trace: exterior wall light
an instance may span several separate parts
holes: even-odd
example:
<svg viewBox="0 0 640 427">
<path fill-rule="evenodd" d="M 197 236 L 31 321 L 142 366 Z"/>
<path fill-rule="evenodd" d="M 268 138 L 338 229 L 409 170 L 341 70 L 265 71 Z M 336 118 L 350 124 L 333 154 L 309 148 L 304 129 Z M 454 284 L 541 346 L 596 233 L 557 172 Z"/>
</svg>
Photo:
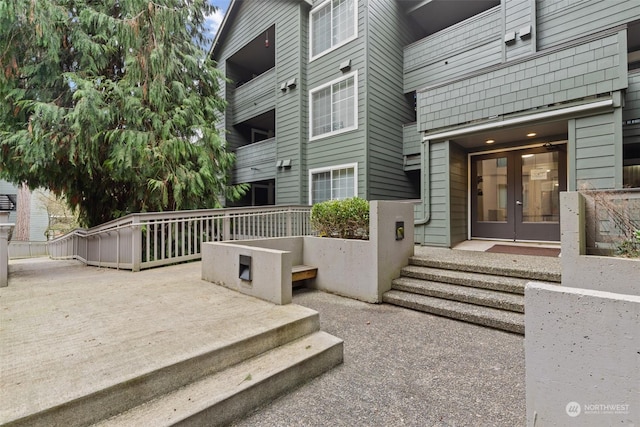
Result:
<svg viewBox="0 0 640 427">
<path fill-rule="evenodd" d="M 404 221 L 396 221 L 395 224 L 395 239 L 396 241 L 403 240 L 405 237 Z"/>
<path fill-rule="evenodd" d="M 239 279 L 247 281 L 252 281 L 252 257 L 248 255 L 239 255 Z"/>
</svg>

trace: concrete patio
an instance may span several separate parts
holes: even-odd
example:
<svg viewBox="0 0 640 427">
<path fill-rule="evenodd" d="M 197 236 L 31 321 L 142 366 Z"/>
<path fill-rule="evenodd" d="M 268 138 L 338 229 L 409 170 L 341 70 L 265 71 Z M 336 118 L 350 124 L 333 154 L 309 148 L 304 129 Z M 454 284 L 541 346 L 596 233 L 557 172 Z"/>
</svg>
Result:
<svg viewBox="0 0 640 427">
<path fill-rule="evenodd" d="M 10 287 L 0 289 L 0 363 L 2 374 L 2 392 L 0 396 L 0 425 L 85 425 L 100 421 L 191 384 L 197 383 L 241 362 L 283 347 L 292 342 L 302 348 L 302 357 L 293 350 L 279 359 L 289 358 L 303 367 L 293 375 L 305 379 L 308 370 L 316 375 L 342 361 L 341 340 L 318 331 L 318 316 L 315 311 L 296 305 L 277 306 L 200 280 L 200 263 L 183 264 L 136 273 L 85 266 L 76 261 L 54 261 L 44 258 L 10 261 Z M 263 369 L 280 365 L 280 361 L 266 360 L 266 367 L 252 365 L 250 372 L 240 372 L 204 393 L 197 389 L 190 394 L 188 405 L 209 405 L 208 399 L 224 391 L 223 400 L 262 380 Z M 307 369 L 305 357 L 318 353 L 331 355 L 329 365 Z M 126 425 L 161 425 L 155 418 L 148 424 L 133 418 Z M 166 425 L 171 425 L 175 406 L 170 407 Z M 259 402 L 262 397 L 252 395 L 252 400 Z M 218 420 L 225 418 L 215 414 Z"/>
<path fill-rule="evenodd" d="M 485 425 L 507 426 L 523 425 L 525 421 L 524 339 L 520 336 L 383 304 L 374 305 L 315 291 L 300 290 L 294 294 L 294 305 L 276 306 L 200 280 L 200 263 L 183 264 L 136 273 L 82 266 L 79 262 L 33 259 L 10 262 L 10 286 L 0 291 L 0 358 L 2 369 L 3 394 L 0 398 L 0 423 L 81 397 L 91 389 L 104 388 L 125 380 L 127 375 L 144 373 L 158 366 L 195 354 L 263 328 L 307 317 L 318 310 L 322 329 L 345 340 L 345 363 L 300 387 L 245 419 L 235 418 L 238 425 L 349 425 Z"/>
</svg>

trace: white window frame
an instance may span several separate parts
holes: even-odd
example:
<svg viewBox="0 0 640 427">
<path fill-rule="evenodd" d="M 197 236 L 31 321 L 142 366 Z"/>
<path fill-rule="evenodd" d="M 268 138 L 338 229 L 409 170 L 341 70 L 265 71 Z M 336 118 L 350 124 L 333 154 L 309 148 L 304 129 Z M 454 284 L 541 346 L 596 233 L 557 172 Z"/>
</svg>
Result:
<svg viewBox="0 0 640 427">
<path fill-rule="evenodd" d="M 348 43 L 353 40 L 357 39 L 358 35 L 358 4 L 359 0 L 354 0 L 353 22 L 354 28 L 354 34 L 336 44 L 332 44 L 331 47 L 313 56 L 313 14 L 334 0 L 326 0 L 314 7 L 309 13 L 309 54 L 310 56 L 309 63 Z M 331 24 L 333 24 L 333 7 L 331 7 Z M 333 41 L 333 34 L 331 38 Z M 333 25 L 331 25 L 332 29 Z"/>
<path fill-rule="evenodd" d="M 309 95 L 308 99 L 309 105 L 309 141 L 320 139 L 346 132 L 358 129 L 358 99 L 359 95 L 358 86 L 358 72 L 356 70 L 352 72 L 322 85 L 309 90 Z M 353 78 L 354 96 L 353 110 L 354 122 L 352 126 L 350 126 L 313 136 L 313 94 L 317 92 L 332 86 L 337 83 L 350 79 Z M 331 94 L 331 104 L 333 104 L 333 91 Z"/>
<path fill-rule="evenodd" d="M 352 168 L 354 171 L 354 180 L 353 197 L 358 196 L 358 162 L 355 163 L 351 163 L 311 169 L 309 169 L 308 184 L 308 199 L 309 205 L 313 205 L 313 190 L 312 185 L 313 179 L 313 175 L 326 172 L 332 172 L 336 170 L 347 169 Z M 333 175 L 331 175 L 331 180 L 333 180 Z M 329 200 L 334 200 L 333 198 Z M 333 187 L 332 192 L 333 194 Z"/>
</svg>

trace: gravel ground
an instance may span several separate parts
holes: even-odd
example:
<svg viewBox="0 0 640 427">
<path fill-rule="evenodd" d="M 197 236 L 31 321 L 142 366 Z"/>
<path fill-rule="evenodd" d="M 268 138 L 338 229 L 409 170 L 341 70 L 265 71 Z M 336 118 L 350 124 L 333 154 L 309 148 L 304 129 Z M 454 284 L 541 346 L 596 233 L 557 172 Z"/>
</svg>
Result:
<svg viewBox="0 0 640 427">
<path fill-rule="evenodd" d="M 369 304 L 317 291 L 302 289 L 294 292 L 294 303 L 314 309 L 320 313 L 321 329 L 344 340 L 344 364 L 322 375 L 235 423 L 235 427 L 256 426 L 506 426 L 511 427 L 525 425 L 525 380 L 524 337 L 385 304 Z"/>
</svg>

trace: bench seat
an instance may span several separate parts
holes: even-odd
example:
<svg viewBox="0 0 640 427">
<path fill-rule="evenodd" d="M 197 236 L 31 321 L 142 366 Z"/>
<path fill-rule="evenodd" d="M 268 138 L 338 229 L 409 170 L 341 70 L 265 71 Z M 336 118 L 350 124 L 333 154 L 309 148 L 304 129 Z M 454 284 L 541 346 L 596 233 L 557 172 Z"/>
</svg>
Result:
<svg viewBox="0 0 640 427">
<path fill-rule="evenodd" d="M 296 265 L 292 267 L 292 282 L 296 282 L 308 279 L 314 278 L 317 276 L 317 272 L 318 268 L 316 267 L 305 265 Z"/>
</svg>

